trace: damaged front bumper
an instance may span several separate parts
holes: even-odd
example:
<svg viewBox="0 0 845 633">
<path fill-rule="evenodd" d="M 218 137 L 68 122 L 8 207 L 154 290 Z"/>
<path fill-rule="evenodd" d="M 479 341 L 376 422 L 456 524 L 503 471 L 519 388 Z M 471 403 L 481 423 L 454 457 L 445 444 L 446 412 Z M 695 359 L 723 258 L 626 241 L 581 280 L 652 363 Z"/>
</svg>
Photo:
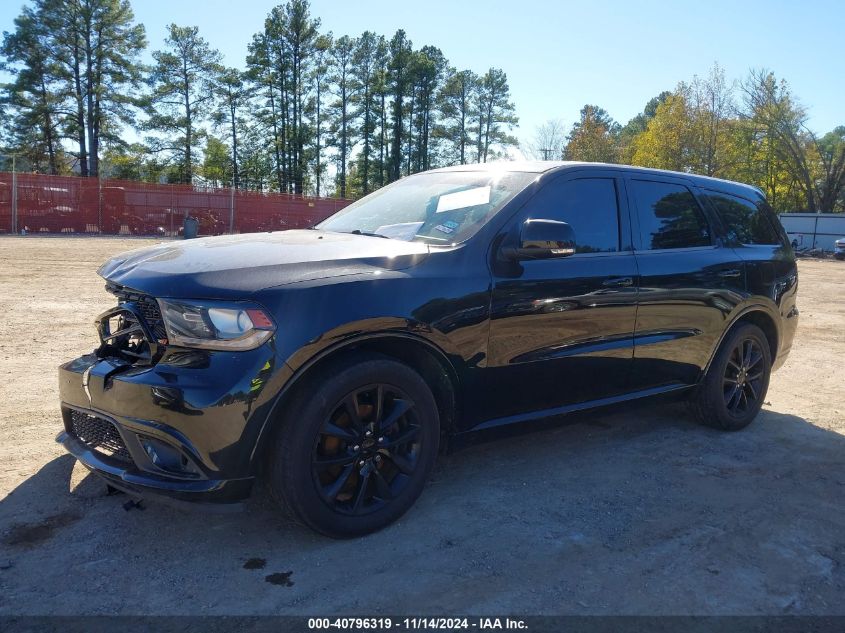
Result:
<svg viewBox="0 0 845 633">
<path fill-rule="evenodd" d="M 143 472 L 137 469 L 116 464 L 104 457 L 100 453 L 66 431 L 61 431 L 55 439 L 86 468 L 103 479 L 111 487 L 136 497 L 144 499 L 154 497 L 170 505 L 177 505 L 183 503 L 212 503 L 217 507 L 229 509 L 238 509 L 243 505 L 239 502 L 249 496 L 252 480 L 205 480 L 185 481 Z"/>
<path fill-rule="evenodd" d="M 266 346 L 247 352 L 208 352 L 188 350 L 168 350 L 155 365 L 135 366 L 116 358 L 103 358 L 94 353 L 70 361 L 59 368 L 59 383 L 64 429 L 56 438 L 75 458 L 113 487 L 143 498 L 154 496 L 170 500 L 217 504 L 236 504 L 249 496 L 254 480 L 256 446 L 272 403 L 267 383 L 281 372 L 273 372 L 273 350 Z"/>
</svg>

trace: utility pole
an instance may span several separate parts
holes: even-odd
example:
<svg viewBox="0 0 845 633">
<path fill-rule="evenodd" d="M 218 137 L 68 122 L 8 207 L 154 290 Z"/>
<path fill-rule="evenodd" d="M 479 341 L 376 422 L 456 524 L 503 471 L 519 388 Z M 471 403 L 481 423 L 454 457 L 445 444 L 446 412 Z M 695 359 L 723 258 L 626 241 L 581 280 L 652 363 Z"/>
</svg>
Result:
<svg viewBox="0 0 845 633">
<path fill-rule="evenodd" d="M 11 154 L 12 162 L 12 190 L 11 194 L 12 228 L 12 234 L 18 234 L 18 215 L 17 192 L 16 158 L 15 154 Z"/>
<path fill-rule="evenodd" d="M 234 233 L 235 207 L 235 190 L 234 183 L 231 183 L 230 188 L 230 207 L 229 230 L 229 235 Z"/>
<path fill-rule="evenodd" d="M 6 228 L 11 228 L 11 234 L 18 234 L 18 195 L 16 162 L 17 154 L 0 154 L 0 158 L 4 157 L 7 159 L 11 159 L 11 196 L 10 200 L 11 204 L 10 212 L 11 218 L 11 227 L 7 226 Z"/>
<path fill-rule="evenodd" d="M 543 160 L 548 162 L 550 154 L 553 152 L 553 148 L 540 148 L 539 151 L 543 153 Z"/>
<path fill-rule="evenodd" d="M 98 218 L 97 233 L 101 233 L 103 224 L 103 203 L 102 180 L 102 166 L 98 164 L 97 176 L 98 182 L 98 194 L 97 198 L 98 202 Z"/>
</svg>

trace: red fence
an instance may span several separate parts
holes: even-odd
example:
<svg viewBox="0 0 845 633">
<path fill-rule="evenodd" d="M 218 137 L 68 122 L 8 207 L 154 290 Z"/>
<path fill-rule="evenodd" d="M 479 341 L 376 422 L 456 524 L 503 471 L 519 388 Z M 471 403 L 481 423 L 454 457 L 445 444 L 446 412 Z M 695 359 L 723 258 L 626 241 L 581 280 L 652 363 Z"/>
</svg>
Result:
<svg viewBox="0 0 845 633">
<path fill-rule="evenodd" d="M 198 219 L 200 235 L 215 235 L 232 232 L 241 233 L 309 227 L 348 205 L 349 200 L 326 198 L 313 198 L 283 194 L 225 189 L 209 189 L 187 185 L 158 185 L 139 182 L 30 174 L 15 174 L 0 172 L 0 232 L 109 234 L 174 236 L 180 233 L 184 219 L 189 216 Z"/>
</svg>

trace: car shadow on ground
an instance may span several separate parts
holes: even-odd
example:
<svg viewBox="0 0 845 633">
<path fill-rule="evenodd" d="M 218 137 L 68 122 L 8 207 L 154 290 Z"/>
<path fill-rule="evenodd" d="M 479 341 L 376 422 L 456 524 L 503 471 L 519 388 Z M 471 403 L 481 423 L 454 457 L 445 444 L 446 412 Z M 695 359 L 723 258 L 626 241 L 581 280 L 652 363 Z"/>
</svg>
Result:
<svg viewBox="0 0 845 633">
<path fill-rule="evenodd" d="M 423 496 L 403 519 L 375 535 L 344 541 L 326 539 L 281 517 L 261 491 L 243 513 L 227 514 L 179 510 L 151 502 L 126 511 L 127 495 L 108 496 L 98 477 L 82 477 L 70 455 L 53 459 L 0 501 L 0 613 L 61 614 L 131 613 L 202 614 L 303 613 L 626 613 L 636 614 L 737 613 L 844 613 L 845 578 L 845 467 L 845 437 L 793 416 L 766 410 L 748 430 L 726 434 L 692 424 L 678 404 L 607 415 L 580 416 L 575 423 L 481 442 L 442 457 Z"/>
</svg>

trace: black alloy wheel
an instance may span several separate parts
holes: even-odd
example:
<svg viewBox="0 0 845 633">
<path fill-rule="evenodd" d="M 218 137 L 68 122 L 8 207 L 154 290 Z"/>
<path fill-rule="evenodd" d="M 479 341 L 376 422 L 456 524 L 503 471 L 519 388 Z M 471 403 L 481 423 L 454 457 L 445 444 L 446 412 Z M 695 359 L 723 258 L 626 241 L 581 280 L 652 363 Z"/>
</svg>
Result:
<svg viewBox="0 0 845 633">
<path fill-rule="evenodd" d="M 748 425 L 756 416 L 762 406 L 768 387 L 772 363 L 769 342 L 761 329 L 755 325 L 749 323 L 740 325 L 730 332 L 713 359 L 706 375 L 692 395 L 691 403 L 694 414 L 704 424 L 725 430 L 738 430 Z"/>
<path fill-rule="evenodd" d="M 732 414 L 740 416 L 757 404 L 762 390 L 762 381 L 764 377 L 763 354 L 758 343 L 751 337 L 740 342 L 733 350 L 727 360 L 723 380 L 725 405 Z"/>
<path fill-rule="evenodd" d="M 314 483 L 325 502 L 337 512 L 356 515 L 372 512 L 400 495 L 410 481 L 419 461 L 421 430 L 414 401 L 399 388 L 392 385 L 379 383 L 365 386 L 348 394 L 336 404 L 318 432 L 311 460 Z"/>
<path fill-rule="evenodd" d="M 398 360 L 377 354 L 362 352 L 326 363 L 303 379 L 292 397 L 285 401 L 269 447 L 267 481 L 270 493 L 295 519 L 329 536 L 343 538 L 362 535 L 381 529 L 404 514 L 421 494 L 438 452 L 440 433 L 439 411 L 432 392 L 420 374 Z"/>
</svg>

